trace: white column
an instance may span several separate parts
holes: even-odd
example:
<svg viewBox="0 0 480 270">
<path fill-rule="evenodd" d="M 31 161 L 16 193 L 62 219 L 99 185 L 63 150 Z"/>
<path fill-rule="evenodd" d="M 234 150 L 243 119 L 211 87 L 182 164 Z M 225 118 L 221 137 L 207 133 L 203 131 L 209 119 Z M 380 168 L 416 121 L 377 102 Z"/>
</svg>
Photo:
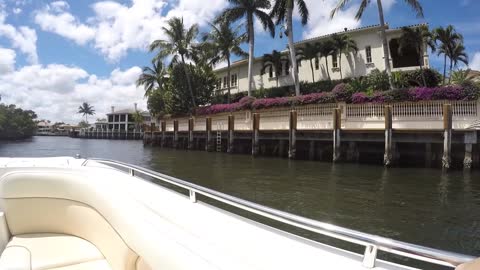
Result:
<svg viewBox="0 0 480 270">
<path fill-rule="evenodd" d="M 125 131 L 128 131 L 128 120 L 129 122 L 128 118 L 128 114 L 126 114 L 125 119 Z"/>
</svg>

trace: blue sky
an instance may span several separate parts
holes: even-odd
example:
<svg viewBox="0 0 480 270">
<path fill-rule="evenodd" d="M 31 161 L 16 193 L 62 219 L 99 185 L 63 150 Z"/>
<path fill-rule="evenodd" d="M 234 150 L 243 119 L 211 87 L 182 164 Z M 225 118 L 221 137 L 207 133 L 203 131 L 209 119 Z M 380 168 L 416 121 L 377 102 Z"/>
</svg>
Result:
<svg viewBox="0 0 480 270">
<path fill-rule="evenodd" d="M 97 111 L 97 117 L 102 117 L 113 104 L 118 108 L 132 107 L 134 102 L 145 108 L 142 89 L 137 89 L 134 84 L 142 66 L 147 65 L 152 56 L 144 49 L 153 39 L 163 39 L 161 28 L 167 19 L 176 16 L 183 16 L 187 24 L 199 23 L 202 32 L 208 30 L 207 23 L 229 4 L 226 0 L 116 0 L 104 1 L 92 0 L 72 1 L 24 0 L 0 0 L 0 93 L 3 102 L 16 104 L 24 108 L 36 110 L 40 117 L 54 121 L 78 122 L 81 118 L 75 111 L 81 102 L 86 101 L 93 104 Z M 464 36 L 472 67 L 480 70 L 480 0 L 420 0 L 424 8 L 425 18 L 418 19 L 403 0 L 383 0 L 387 22 L 394 27 L 426 22 L 432 27 L 454 25 Z M 294 26 L 296 40 L 339 31 L 345 27 L 352 28 L 378 23 L 377 8 L 373 1 L 360 22 L 353 19 L 359 0 L 352 0 L 351 4 L 333 20 L 327 18 L 336 0 L 306 0 L 312 16 L 309 25 L 302 27 L 297 19 Z M 256 43 L 256 56 L 278 49 L 285 49 L 286 39 L 272 38 L 257 26 Z M 432 55 L 430 64 L 440 68 L 442 59 Z"/>
</svg>

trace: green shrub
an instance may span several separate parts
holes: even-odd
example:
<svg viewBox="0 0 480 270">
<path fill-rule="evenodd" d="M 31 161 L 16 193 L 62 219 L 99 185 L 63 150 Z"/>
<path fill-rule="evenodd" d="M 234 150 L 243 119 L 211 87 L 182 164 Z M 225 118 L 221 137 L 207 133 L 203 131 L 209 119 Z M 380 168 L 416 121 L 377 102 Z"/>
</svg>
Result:
<svg viewBox="0 0 480 270">
<path fill-rule="evenodd" d="M 423 86 L 422 71 L 418 69 L 419 70 L 406 71 L 402 71 L 397 73 L 403 74 L 402 75 L 406 78 L 402 80 L 404 80 L 408 81 L 408 86 L 413 87 L 418 87 Z M 425 77 L 426 85 L 427 83 L 426 87 L 434 87 L 439 86 L 439 85 L 441 81 L 442 77 L 439 72 L 433 69 L 430 69 L 426 68 L 428 69 L 423 69 L 423 73 Z"/>
<path fill-rule="evenodd" d="M 385 71 L 381 73 L 378 69 L 374 69 L 376 70 L 372 70 L 365 78 L 369 89 L 370 88 L 374 91 L 385 91 L 390 89 L 390 87 L 388 75 Z"/>
<path fill-rule="evenodd" d="M 348 83 L 347 87 L 350 92 L 355 93 L 361 92 L 365 92 L 368 90 L 369 86 L 367 82 L 368 81 L 363 78 L 365 77 L 354 78 L 350 83 Z"/>
</svg>

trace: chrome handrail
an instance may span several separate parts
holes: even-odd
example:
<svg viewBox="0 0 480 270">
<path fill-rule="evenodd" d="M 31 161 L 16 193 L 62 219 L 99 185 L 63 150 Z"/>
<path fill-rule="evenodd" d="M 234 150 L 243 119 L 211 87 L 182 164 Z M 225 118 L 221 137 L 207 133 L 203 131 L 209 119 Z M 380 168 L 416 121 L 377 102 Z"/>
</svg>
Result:
<svg viewBox="0 0 480 270">
<path fill-rule="evenodd" d="M 344 241 L 365 246 L 365 251 L 363 259 L 363 265 L 368 268 L 374 268 L 377 257 L 377 251 L 380 250 L 385 252 L 434 264 L 450 267 L 455 267 L 460 264 L 474 260 L 476 257 L 422 246 L 408 243 L 370 234 L 314 220 L 285 212 L 242 199 L 207 188 L 173 177 L 156 172 L 142 167 L 113 160 L 105 159 L 85 159 L 81 166 L 86 166 L 90 160 L 101 164 L 112 165 L 123 168 L 128 169 L 129 175 L 135 176 L 136 172 L 176 186 L 188 190 L 190 199 L 193 203 L 197 201 L 196 195 L 197 193 L 215 200 L 279 222 Z"/>
</svg>

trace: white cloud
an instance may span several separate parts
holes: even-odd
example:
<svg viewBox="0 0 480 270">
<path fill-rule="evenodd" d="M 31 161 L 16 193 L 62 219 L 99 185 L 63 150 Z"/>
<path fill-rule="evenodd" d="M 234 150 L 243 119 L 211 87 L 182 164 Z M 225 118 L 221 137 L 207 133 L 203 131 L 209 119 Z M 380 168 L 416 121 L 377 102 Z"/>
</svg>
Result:
<svg viewBox="0 0 480 270">
<path fill-rule="evenodd" d="M 65 37 L 74 41 L 78 44 L 82 45 L 93 39 L 95 35 L 95 30 L 87 25 L 78 22 L 73 15 L 65 11 L 69 8 L 68 3 L 61 1 L 53 2 L 40 11 L 35 14 L 35 22 L 39 25 L 42 30 L 52 32 Z"/>
<path fill-rule="evenodd" d="M 382 6 L 385 13 L 389 12 L 394 5 L 396 4 L 396 0 L 382 0 Z M 374 1 L 375 6 L 376 5 L 376 1 Z M 375 8 L 377 8 L 376 6 Z"/>
<path fill-rule="evenodd" d="M 4 37 L 8 39 L 11 43 L 13 48 L 17 48 L 23 53 L 27 55 L 27 58 L 30 63 L 35 64 L 38 62 L 37 48 L 36 45 L 37 38 L 36 31 L 33 29 L 25 26 L 21 26 L 17 28 L 5 22 L 7 16 L 5 12 L 0 11 L 0 37 Z"/>
<path fill-rule="evenodd" d="M 0 74 L 0 94 L 2 98 L 2 102 L 15 104 L 24 109 L 32 109 L 38 114 L 39 118 L 72 123 L 77 123 L 82 120 L 82 116 L 77 113 L 77 108 L 83 102 L 87 102 L 94 106 L 97 115 L 89 119 L 103 118 L 113 105 L 119 108 L 132 108 L 134 102 L 138 103 L 141 109 L 145 109 L 146 105 L 143 95 L 143 89 L 136 89 L 135 82 L 142 70 L 137 66 L 126 70 L 115 69 L 107 78 L 100 78 L 93 74 L 89 74 L 81 68 L 54 64 L 45 66 L 41 65 L 33 65 L 24 67 L 6 74 Z"/>
<path fill-rule="evenodd" d="M 8 73 L 13 71 L 15 67 L 15 61 L 16 55 L 15 51 L 10 49 L 0 48 L 0 75 L 3 74 Z"/>
<path fill-rule="evenodd" d="M 476 52 L 470 62 L 469 67 L 470 68 L 474 70 L 480 70 L 480 51 L 478 52 Z"/>
<path fill-rule="evenodd" d="M 14 8 L 13 7 L 12 12 L 17 15 L 21 13 L 22 11 L 22 9 L 20 8 Z"/>
<path fill-rule="evenodd" d="M 215 13 L 222 9 L 226 6 L 227 0 L 212 0 L 207 3 L 196 0 L 131 0 L 130 4 L 126 5 L 111 1 L 102 1 L 91 5 L 94 15 L 83 23 L 69 12 L 69 5 L 62 1 L 56 1 L 36 13 L 35 20 L 43 30 L 52 32 L 74 41 L 81 45 L 91 42 L 94 48 L 98 49 L 109 61 L 117 61 L 126 55 L 129 50 L 146 50 L 147 46 L 154 40 L 164 38 L 162 28 L 168 19 L 175 16 L 182 16 L 187 26 L 197 23 L 203 26 L 214 17 Z M 167 14 L 161 15 L 167 5 L 171 7 Z"/>
<path fill-rule="evenodd" d="M 310 19 L 303 34 L 304 38 L 309 38 L 341 31 L 345 28 L 353 29 L 360 26 L 360 21 L 356 21 L 354 17 L 358 8 L 358 5 L 353 5 L 346 9 L 337 13 L 333 19 L 330 19 L 330 11 L 336 6 L 337 0 L 326 0 L 322 1 L 314 0 L 306 0 L 306 3 L 310 11 Z M 298 14 L 296 14 L 296 18 L 298 19 Z"/>
</svg>

